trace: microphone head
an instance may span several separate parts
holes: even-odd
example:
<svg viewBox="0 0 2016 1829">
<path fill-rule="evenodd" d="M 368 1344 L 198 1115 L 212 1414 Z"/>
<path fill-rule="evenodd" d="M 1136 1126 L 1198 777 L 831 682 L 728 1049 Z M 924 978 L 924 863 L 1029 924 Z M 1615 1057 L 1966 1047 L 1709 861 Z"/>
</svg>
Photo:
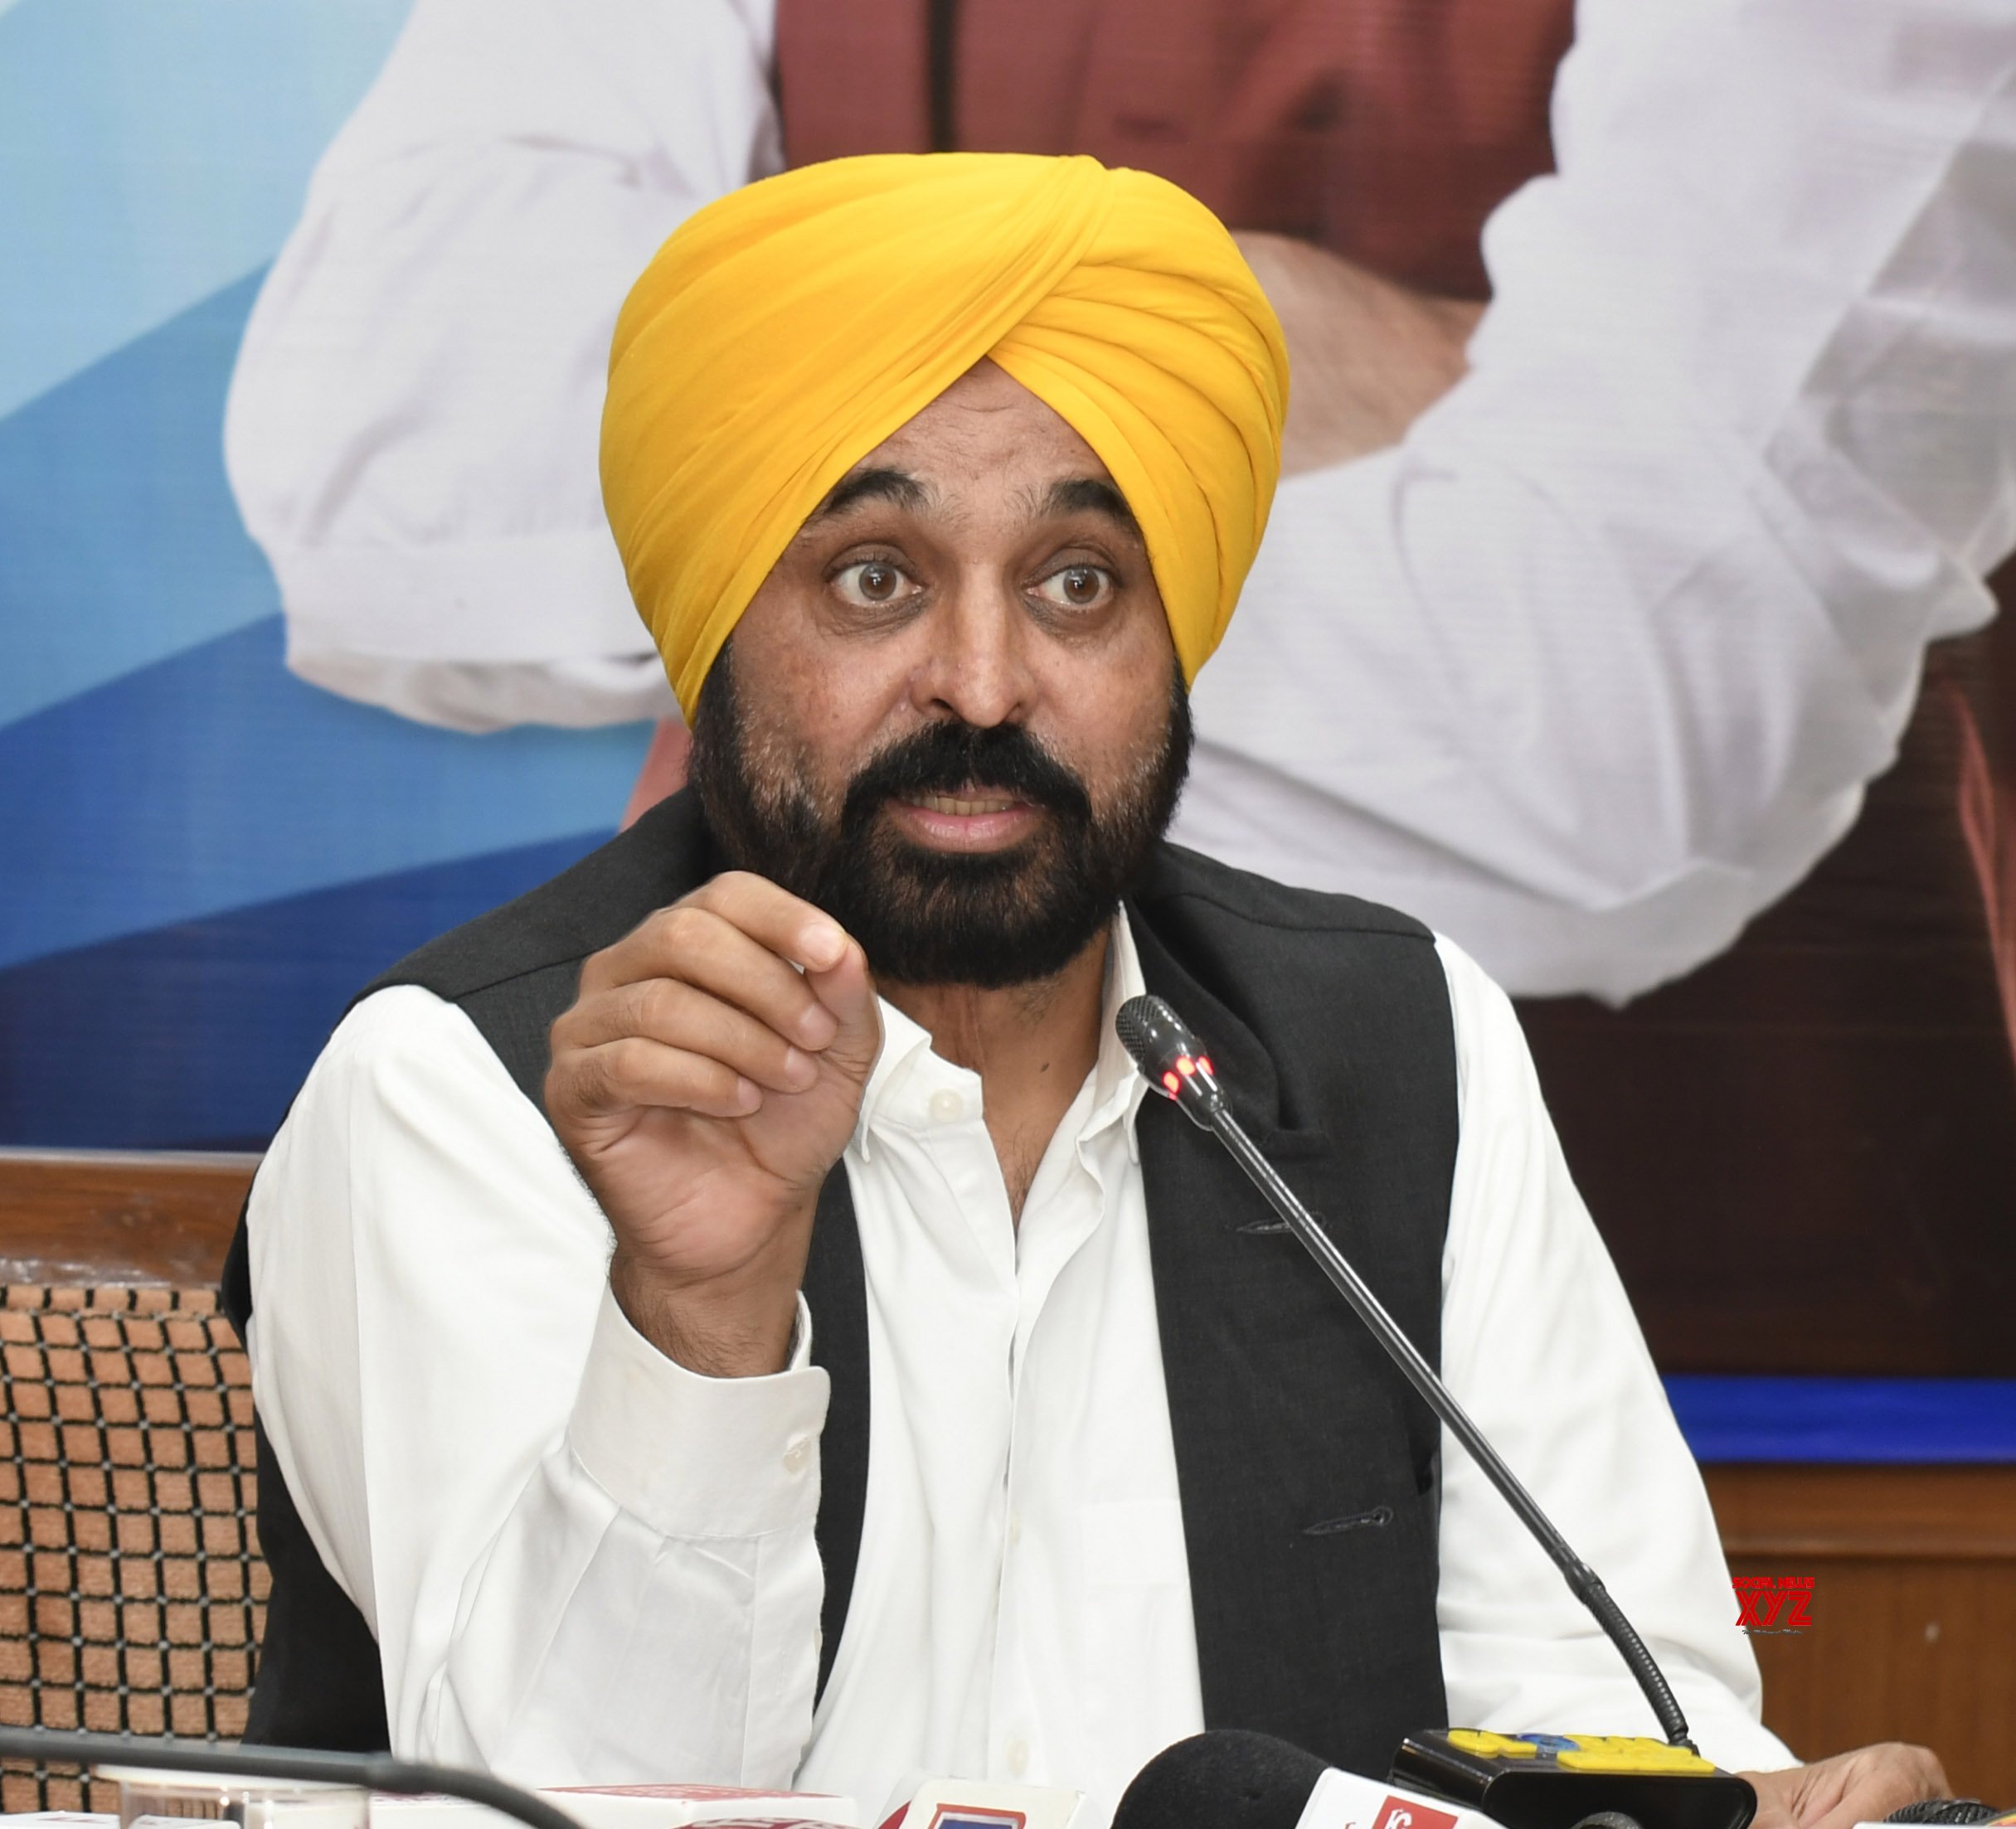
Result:
<svg viewBox="0 0 2016 1829">
<path fill-rule="evenodd" d="M 1115 1020 L 1116 1035 L 1144 1076 L 1154 1081 L 1180 1052 L 1196 1052 L 1194 1039 L 1168 1002 L 1155 995 L 1140 995 L 1125 1001 L 1116 1013 Z"/>
<path fill-rule="evenodd" d="M 1154 994 L 1131 997 L 1120 1007 L 1115 1017 L 1115 1033 L 1151 1087 L 1176 1103 L 1201 1127 L 1210 1128 L 1212 1114 L 1222 1109 L 1224 1101 L 1211 1060 L 1200 1042 L 1167 1002 Z"/>
<path fill-rule="evenodd" d="M 1148 1763 L 1132 1781 L 1116 1808 L 1113 1829 L 1295 1829 L 1326 1764 L 1321 1759 L 1280 1739 L 1247 1730 L 1211 1730 L 1175 1743 Z"/>
</svg>

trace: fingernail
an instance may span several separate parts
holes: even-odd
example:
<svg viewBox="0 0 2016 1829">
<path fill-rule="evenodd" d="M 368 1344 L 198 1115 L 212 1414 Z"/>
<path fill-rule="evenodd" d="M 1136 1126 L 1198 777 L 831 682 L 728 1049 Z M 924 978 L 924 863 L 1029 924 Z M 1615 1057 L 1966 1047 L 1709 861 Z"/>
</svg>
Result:
<svg viewBox="0 0 2016 1829">
<path fill-rule="evenodd" d="M 846 936 L 838 926 L 829 923 L 819 923 L 808 927 L 801 934 L 800 945 L 801 956 L 809 968 L 817 970 L 830 969 L 839 963 L 846 949 Z"/>
<path fill-rule="evenodd" d="M 838 1021 L 823 1005 L 814 1003 L 802 1013 L 796 1025 L 801 1039 L 812 1048 L 822 1049 L 832 1041 L 838 1031 Z"/>
<path fill-rule="evenodd" d="M 761 1089 L 746 1077 L 738 1076 L 735 1090 L 737 1109 L 744 1113 L 752 1113 L 760 1108 L 762 1099 Z"/>
<path fill-rule="evenodd" d="M 795 1047 L 788 1048 L 784 1064 L 785 1078 L 801 1086 L 808 1086 L 816 1079 L 818 1074 L 817 1065 L 810 1056 Z"/>
</svg>

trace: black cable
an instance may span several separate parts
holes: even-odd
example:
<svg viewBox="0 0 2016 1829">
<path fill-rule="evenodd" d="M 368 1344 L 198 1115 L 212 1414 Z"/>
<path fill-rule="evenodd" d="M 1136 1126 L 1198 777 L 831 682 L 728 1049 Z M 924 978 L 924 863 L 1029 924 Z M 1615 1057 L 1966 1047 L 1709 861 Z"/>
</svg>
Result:
<svg viewBox="0 0 2016 1829">
<path fill-rule="evenodd" d="M 400 1760 L 387 1753 L 363 1754 L 272 1747 L 248 1747 L 178 1739 L 0 1726 L 0 1757 L 92 1766 L 123 1766 L 231 1778 L 329 1783 L 398 1795 L 444 1794 L 491 1807 L 534 1829 L 581 1829 L 580 1822 L 547 1801 L 486 1773 Z"/>
</svg>

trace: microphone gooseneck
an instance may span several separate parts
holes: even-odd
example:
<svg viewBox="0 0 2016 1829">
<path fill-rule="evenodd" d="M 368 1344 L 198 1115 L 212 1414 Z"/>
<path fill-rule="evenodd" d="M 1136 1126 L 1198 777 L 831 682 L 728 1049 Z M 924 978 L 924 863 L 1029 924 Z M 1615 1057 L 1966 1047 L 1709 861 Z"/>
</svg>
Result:
<svg viewBox="0 0 2016 1829">
<path fill-rule="evenodd" d="M 444 1794 L 491 1807 L 533 1829 L 581 1829 L 578 1821 L 545 1799 L 483 1772 L 400 1760 L 391 1755 L 272 1747 L 245 1747 L 197 1741 L 20 1727 L 0 1727 L 0 1757 L 90 1766 L 123 1766 L 220 1777 L 338 1784 L 396 1795 Z"/>
<path fill-rule="evenodd" d="M 1115 1015 L 1115 1032 L 1149 1083 L 1200 1127 L 1215 1134 L 1332 1282 L 1408 1380 L 1494 1485 L 1616 1647 L 1648 1700 L 1669 1744 L 1694 1749 L 1685 1718 L 1664 1672 L 1596 1573 L 1579 1557 L 1315 1219 L 1279 1176 L 1231 1114 L 1207 1050 L 1166 1001 L 1152 995 L 1129 999 Z"/>
</svg>

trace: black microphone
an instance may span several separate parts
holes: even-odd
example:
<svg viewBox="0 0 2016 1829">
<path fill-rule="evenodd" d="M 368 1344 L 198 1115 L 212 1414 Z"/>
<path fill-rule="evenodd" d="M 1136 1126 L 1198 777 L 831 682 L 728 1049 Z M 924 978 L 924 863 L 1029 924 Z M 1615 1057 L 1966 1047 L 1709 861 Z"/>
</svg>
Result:
<svg viewBox="0 0 2016 1829">
<path fill-rule="evenodd" d="M 444 1794 L 490 1807 L 533 1829 L 582 1829 L 580 1822 L 547 1800 L 487 1773 L 401 1760 L 386 1753 L 365 1754 L 275 1747 L 225 1745 L 198 1741 L 0 1725 L 0 1757 L 85 1766 L 120 1766 L 219 1777 L 328 1783 L 396 1795 Z"/>
<path fill-rule="evenodd" d="M 1251 1731 L 1218 1729 L 1176 1742 L 1148 1763 L 1129 1784 L 1116 1807 L 1110 1829 L 1174 1829 L 1185 1824 L 1226 1829 L 1297 1829 L 1312 1793 L 1326 1768 L 1324 1760 L 1285 1740 Z"/>
<path fill-rule="evenodd" d="M 2016 1817 L 2016 1812 L 2006 1812 L 1975 1798 L 1942 1797 L 1925 1800 L 1900 1807 L 1882 1820 L 1887 1823 L 1917 1825 L 1968 1826 L 2009 1822 Z"/>
<path fill-rule="evenodd" d="M 1115 1014 L 1115 1033 L 1148 1081 L 1199 1126 L 1217 1136 L 1353 1309 L 1417 1392 L 1489 1478 L 1618 1649 L 1645 1696 L 1670 1746 L 1693 1751 L 1686 1722 L 1673 1691 L 1644 1643 L 1593 1570 L 1580 1559 L 1333 1241 L 1252 1143 L 1230 1111 L 1211 1060 L 1201 1042 L 1165 1001 L 1153 995 L 1129 998 Z M 1397 1761 L 1394 1774 L 1431 1778 L 1428 1769 L 1404 1769 Z"/>
</svg>

